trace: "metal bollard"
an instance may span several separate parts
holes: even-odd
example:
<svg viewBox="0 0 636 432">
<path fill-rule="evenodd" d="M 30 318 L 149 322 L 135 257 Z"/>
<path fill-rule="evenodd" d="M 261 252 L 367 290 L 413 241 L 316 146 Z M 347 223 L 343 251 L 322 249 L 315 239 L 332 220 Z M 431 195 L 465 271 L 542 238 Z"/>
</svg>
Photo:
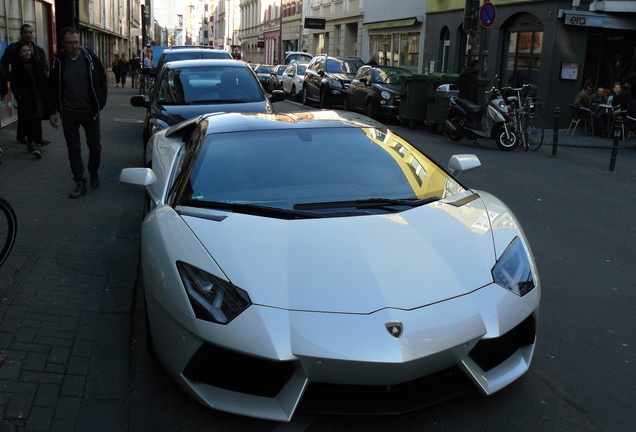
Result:
<svg viewBox="0 0 636 432">
<path fill-rule="evenodd" d="M 613 172 L 615 170 L 615 166 L 618 152 L 619 145 L 619 141 L 622 137 L 621 138 L 622 132 L 623 120 L 622 116 L 618 116 L 615 120 L 613 133 L 614 139 L 613 137 L 612 151 L 610 160 L 609 171 Z"/>
<path fill-rule="evenodd" d="M 557 157 L 558 137 L 558 130 L 560 114 L 560 109 L 559 107 L 555 107 L 554 112 L 554 125 L 553 134 L 552 153 L 551 157 Z"/>
</svg>

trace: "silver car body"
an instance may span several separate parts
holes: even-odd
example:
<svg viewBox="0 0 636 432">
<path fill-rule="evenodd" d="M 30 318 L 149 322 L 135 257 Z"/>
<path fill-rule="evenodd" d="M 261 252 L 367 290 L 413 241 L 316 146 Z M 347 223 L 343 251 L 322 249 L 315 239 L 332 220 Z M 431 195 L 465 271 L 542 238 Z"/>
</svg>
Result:
<svg viewBox="0 0 636 432">
<path fill-rule="evenodd" d="M 491 394 L 510 384 L 528 370 L 535 347 L 535 329 L 540 297 L 540 284 L 531 250 L 517 219 L 506 205 L 486 192 L 459 188 L 445 198 L 402 211 L 362 216 L 300 219 L 282 219 L 217 209 L 168 205 L 187 130 L 200 126 L 204 134 L 212 135 L 254 130 L 350 127 L 383 128 L 379 124 L 352 113 L 327 111 L 286 114 L 219 114 L 191 120 L 157 133 L 151 140 L 152 169 L 134 168 L 122 170 L 120 182 L 145 187 L 154 207 L 143 222 L 141 243 L 144 284 L 152 338 L 160 361 L 175 381 L 202 404 L 219 410 L 271 420 L 289 421 L 304 397 L 311 398 L 312 383 L 342 386 L 399 386 L 452 368 L 484 394 Z M 247 291 L 252 304 L 225 326 L 196 318 L 175 262 L 186 262 Z M 534 288 L 522 296 L 493 282 L 493 267 L 515 242 L 534 276 Z M 461 155 L 452 158 L 448 168 L 455 172 L 478 166 L 475 156 Z M 500 341 L 518 338 L 509 354 L 484 368 L 484 358 L 497 357 Z M 410 160 L 404 142 L 390 132 L 377 144 L 402 149 L 399 157 Z M 288 372 L 270 389 L 252 388 L 258 380 L 277 375 L 282 367 Z M 217 385 L 192 373 L 194 368 L 202 375 L 220 373 L 214 379 L 235 378 Z M 239 383 L 243 375 L 255 377 Z"/>
<path fill-rule="evenodd" d="M 309 63 L 310 62 L 294 62 L 284 71 L 282 78 L 282 86 L 284 93 L 294 99 L 298 99 L 302 92 L 304 80 L 304 72 Z"/>
</svg>

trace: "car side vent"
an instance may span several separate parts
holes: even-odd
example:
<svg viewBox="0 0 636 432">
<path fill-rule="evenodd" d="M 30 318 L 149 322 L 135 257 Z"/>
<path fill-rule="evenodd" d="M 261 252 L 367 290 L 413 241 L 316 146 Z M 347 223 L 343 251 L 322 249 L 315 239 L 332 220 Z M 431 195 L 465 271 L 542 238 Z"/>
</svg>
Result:
<svg viewBox="0 0 636 432">
<path fill-rule="evenodd" d="M 295 368 L 293 363 L 289 361 L 283 362 L 262 359 L 245 355 L 207 344 L 204 344 L 193 356 L 183 371 L 183 375 L 191 380 L 232 391 L 259 396 L 272 398 L 277 395 L 294 373 Z"/>
<path fill-rule="evenodd" d="M 510 331 L 499 337 L 490 339 L 483 339 L 479 341 L 471 351 L 469 355 L 477 364 L 480 368 L 487 372 L 500 364 L 514 354 L 519 348 L 530 345 L 535 341 L 536 331 L 535 316 L 532 314 L 521 323 Z"/>
</svg>

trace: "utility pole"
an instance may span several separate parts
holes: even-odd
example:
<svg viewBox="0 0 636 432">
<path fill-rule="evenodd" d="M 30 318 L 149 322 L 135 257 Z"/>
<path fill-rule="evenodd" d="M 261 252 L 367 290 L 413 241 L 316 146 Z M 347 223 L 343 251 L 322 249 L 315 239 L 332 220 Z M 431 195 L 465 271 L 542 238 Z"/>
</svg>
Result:
<svg viewBox="0 0 636 432">
<path fill-rule="evenodd" d="M 283 51 L 282 53 L 283 45 L 283 0 L 280 0 L 280 9 L 279 7 L 280 20 L 279 31 L 280 29 L 279 44 L 279 64 L 283 64 L 284 58 Z"/>
</svg>

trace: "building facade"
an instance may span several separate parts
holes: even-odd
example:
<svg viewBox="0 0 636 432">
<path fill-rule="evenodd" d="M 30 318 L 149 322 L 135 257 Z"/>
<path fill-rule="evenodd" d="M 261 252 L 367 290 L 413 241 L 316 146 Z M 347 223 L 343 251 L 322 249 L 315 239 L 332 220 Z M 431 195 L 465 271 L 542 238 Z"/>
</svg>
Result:
<svg viewBox="0 0 636 432">
<path fill-rule="evenodd" d="M 480 74 L 494 85 L 519 86 L 526 83 L 536 84 L 539 96 L 544 100 L 543 117 L 552 118 L 555 108 L 560 107 L 563 118 L 570 119 L 567 107 L 586 84 L 608 87 L 615 82 L 627 81 L 636 84 L 636 2 L 632 1 L 522 1 L 492 1 L 496 11 L 494 20 L 489 27 L 481 24 L 478 12 L 483 3 L 478 3 L 474 8 L 477 12 L 472 35 L 464 14 L 467 5 L 465 0 L 428 0 L 424 67 L 424 71 L 458 73 L 472 57 L 480 60 Z"/>
</svg>

